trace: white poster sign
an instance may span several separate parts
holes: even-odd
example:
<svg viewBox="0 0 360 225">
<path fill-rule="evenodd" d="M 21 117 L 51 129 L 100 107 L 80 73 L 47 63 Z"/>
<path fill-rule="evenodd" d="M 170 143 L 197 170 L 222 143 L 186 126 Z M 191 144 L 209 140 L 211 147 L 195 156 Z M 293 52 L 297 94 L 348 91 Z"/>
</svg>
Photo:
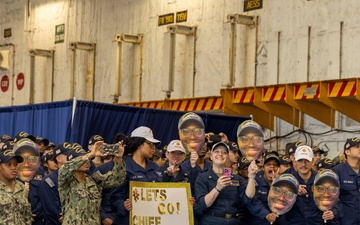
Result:
<svg viewBox="0 0 360 225">
<path fill-rule="evenodd" d="M 182 225 L 187 224 L 192 225 L 194 224 L 193 217 L 193 212 L 191 204 L 189 200 L 191 196 L 190 183 L 170 183 L 144 182 L 130 181 L 130 198 L 132 202 L 133 209 L 130 212 L 130 225 L 137 225 L 145 224 L 152 225 Z"/>
</svg>

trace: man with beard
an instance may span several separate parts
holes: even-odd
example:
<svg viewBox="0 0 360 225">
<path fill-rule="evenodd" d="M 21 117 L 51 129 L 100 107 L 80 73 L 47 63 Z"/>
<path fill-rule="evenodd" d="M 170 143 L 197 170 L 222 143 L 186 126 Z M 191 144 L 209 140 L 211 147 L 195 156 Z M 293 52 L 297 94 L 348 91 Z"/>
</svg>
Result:
<svg viewBox="0 0 360 225">
<path fill-rule="evenodd" d="M 182 116 L 179 120 L 178 126 L 179 132 L 179 137 L 182 144 L 186 151 L 190 153 L 190 158 L 181 164 L 182 169 L 186 172 L 190 174 L 195 177 L 200 174 L 207 171 L 211 170 L 212 163 L 204 159 L 208 148 L 204 147 L 205 143 L 205 126 L 201 117 L 193 112 L 188 112 Z M 201 216 L 201 212 L 197 210 L 197 203 L 194 206 L 194 221 L 195 225 L 199 224 Z M 194 179 L 190 179 L 190 185 L 193 194 L 194 192 L 194 182 L 191 181 Z"/>
<path fill-rule="evenodd" d="M 267 225 L 274 222 L 278 216 L 277 214 L 271 212 L 268 206 L 268 196 L 271 183 L 272 183 L 277 175 L 279 168 L 279 163 L 280 165 L 279 158 L 276 152 L 268 152 L 264 157 L 264 175 L 260 177 L 255 177 L 256 185 L 256 192 L 255 197 L 261 201 L 260 206 L 257 207 L 257 211 L 250 210 L 254 216 L 252 218 L 251 224 L 256 225 Z"/>
<path fill-rule="evenodd" d="M 341 219 L 341 225 L 360 225 L 360 176 L 359 172 L 360 162 L 360 139 L 354 137 L 346 140 L 344 147 L 344 154 L 346 158 L 346 162 L 338 165 L 331 169 L 339 176 L 340 184 L 340 199 L 343 205 L 344 215 Z"/>
<path fill-rule="evenodd" d="M 255 122 L 251 120 L 247 120 L 242 123 L 239 126 L 237 131 L 237 135 L 238 139 L 237 140 L 242 156 L 246 157 L 249 161 L 258 160 L 261 155 L 263 154 L 264 150 L 264 135 L 261 126 Z"/>
<path fill-rule="evenodd" d="M 314 184 L 314 180 L 317 173 L 312 170 L 313 164 L 313 150 L 309 146 L 303 145 L 297 148 L 294 155 L 297 172 L 293 174 L 295 178 L 299 181 L 299 186 L 298 195 L 295 203 L 291 210 L 285 214 L 285 218 L 286 224 L 299 225 L 303 225 L 322 224 L 325 219 L 328 224 L 338 224 L 338 220 L 340 215 L 342 215 L 342 210 L 340 205 L 336 205 L 333 209 L 326 212 L 320 211 L 316 205 L 313 196 L 312 187 Z"/>
<path fill-rule="evenodd" d="M 313 189 L 314 195 L 314 200 L 319 209 L 324 212 L 331 210 L 333 207 L 337 202 L 339 198 L 340 190 L 339 192 L 340 186 L 339 179 L 336 173 L 331 170 L 327 169 L 325 169 L 320 172 L 319 172 L 315 178 Z"/>
<path fill-rule="evenodd" d="M 39 189 L 40 184 L 44 174 L 39 173 L 40 161 L 40 154 L 37 146 L 34 142 L 27 138 L 16 138 L 17 142 L 15 143 L 13 151 L 15 155 L 19 155 L 23 157 L 24 161 L 18 165 L 17 171 L 18 179 L 23 182 L 29 191 L 29 200 L 31 205 L 32 217 L 34 221 L 32 225 L 43 224 L 43 209 L 39 197 L 40 192 Z"/>
<path fill-rule="evenodd" d="M 297 172 L 296 164 L 295 163 L 295 159 L 294 155 L 297 148 L 305 144 L 301 143 L 303 142 L 298 141 L 296 142 L 287 143 L 285 148 L 288 156 L 292 162 L 292 167 L 291 167 L 283 172 L 283 173 L 287 173 L 292 174 Z"/>
</svg>

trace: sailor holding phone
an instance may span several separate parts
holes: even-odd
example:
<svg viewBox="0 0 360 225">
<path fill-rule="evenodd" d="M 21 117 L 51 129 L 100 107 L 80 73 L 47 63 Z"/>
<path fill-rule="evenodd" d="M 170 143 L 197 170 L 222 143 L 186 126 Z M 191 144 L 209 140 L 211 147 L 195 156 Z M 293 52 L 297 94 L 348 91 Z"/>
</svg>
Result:
<svg viewBox="0 0 360 225">
<path fill-rule="evenodd" d="M 213 163 L 212 169 L 208 171 L 198 175 L 195 184 L 195 195 L 198 208 L 203 214 L 200 224 L 212 225 L 223 224 L 236 225 L 241 224 L 241 220 L 239 210 L 240 202 L 243 202 L 248 205 L 251 205 L 255 192 L 255 182 L 254 178 L 257 171 L 257 167 L 254 161 L 251 163 L 248 169 L 249 173 L 249 179 L 248 183 L 238 175 L 232 174 L 231 169 L 224 167 L 229 156 L 229 146 L 223 142 L 215 143 L 212 148 L 210 157 Z"/>
</svg>

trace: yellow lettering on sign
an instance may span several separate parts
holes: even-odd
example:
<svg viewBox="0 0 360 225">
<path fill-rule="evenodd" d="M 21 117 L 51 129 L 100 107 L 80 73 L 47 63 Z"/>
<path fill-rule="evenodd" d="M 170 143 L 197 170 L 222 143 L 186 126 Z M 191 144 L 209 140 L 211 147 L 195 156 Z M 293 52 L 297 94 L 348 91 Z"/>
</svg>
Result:
<svg viewBox="0 0 360 225">
<path fill-rule="evenodd" d="M 186 11 L 178 12 L 176 14 L 176 22 L 183 22 L 187 21 L 187 9 Z"/>
<path fill-rule="evenodd" d="M 173 21 L 173 16 L 170 15 L 165 17 L 166 23 L 173 23 L 174 19 Z"/>
<path fill-rule="evenodd" d="M 174 23 L 174 13 L 170 13 L 172 14 L 168 14 L 159 16 L 158 23 L 159 26 L 165 25 L 169 24 Z"/>
<path fill-rule="evenodd" d="M 157 201 L 162 200 L 160 201 L 165 201 L 167 197 L 166 194 L 166 190 L 164 189 L 145 189 L 147 190 L 141 189 L 140 193 L 141 201 Z"/>
<path fill-rule="evenodd" d="M 175 210 L 176 209 L 176 214 L 180 215 L 180 202 L 176 202 L 176 208 L 175 208 L 174 204 L 170 202 L 171 203 L 164 204 L 166 203 L 159 203 L 158 206 L 158 211 L 160 215 L 165 215 L 167 211 L 170 215 L 174 214 Z"/>
<path fill-rule="evenodd" d="M 161 217 L 144 216 L 135 216 L 137 215 L 133 216 L 133 224 L 136 225 L 161 225 Z"/>
<path fill-rule="evenodd" d="M 260 7 L 260 0 L 252 0 L 248 2 L 247 5 L 247 9 L 251 9 Z"/>
</svg>

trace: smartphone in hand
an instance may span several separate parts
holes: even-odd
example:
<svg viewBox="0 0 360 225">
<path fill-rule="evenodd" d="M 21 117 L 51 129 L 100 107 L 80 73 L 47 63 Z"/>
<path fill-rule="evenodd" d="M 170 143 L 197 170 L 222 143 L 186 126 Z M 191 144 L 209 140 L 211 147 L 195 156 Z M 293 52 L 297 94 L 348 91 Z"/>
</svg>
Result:
<svg viewBox="0 0 360 225">
<path fill-rule="evenodd" d="M 101 149 L 102 154 L 107 155 L 115 155 L 119 153 L 119 145 L 115 144 L 104 144 Z"/>
<path fill-rule="evenodd" d="M 224 168 L 224 170 L 223 175 L 229 178 L 231 178 L 232 170 L 231 168 Z"/>
</svg>

